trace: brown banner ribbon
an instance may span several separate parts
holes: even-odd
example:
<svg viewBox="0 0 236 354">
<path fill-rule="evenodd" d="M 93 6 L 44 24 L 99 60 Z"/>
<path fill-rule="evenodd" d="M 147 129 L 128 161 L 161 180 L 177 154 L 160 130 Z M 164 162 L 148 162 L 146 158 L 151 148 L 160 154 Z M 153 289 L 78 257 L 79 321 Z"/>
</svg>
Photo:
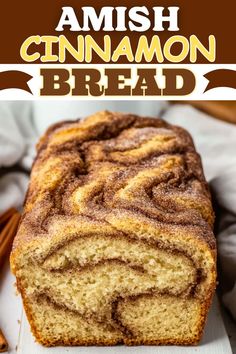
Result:
<svg viewBox="0 0 236 354">
<path fill-rule="evenodd" d="M 209 82 L 207 86 L 204 91 L 205 92 L 211 89 L 219 87 L 227 87 L 236 89 L 236 72 L 235 70 L 225 69 L 217 69 L 219 70 L 214 70 L 204 75 L 204 76 Z"/>
<path fill-rule="evenodd" d="M 20 89 L 28 92 L 32 95 L 32 92 L 27 82 L 31 79 L 32 79 L 32 76 L 24 72 L 15 70 L 11 70 L 13 71 L 6 71 L 0 72 L 0 90 L 10 89 L 11 88 Z"/>
</svg>

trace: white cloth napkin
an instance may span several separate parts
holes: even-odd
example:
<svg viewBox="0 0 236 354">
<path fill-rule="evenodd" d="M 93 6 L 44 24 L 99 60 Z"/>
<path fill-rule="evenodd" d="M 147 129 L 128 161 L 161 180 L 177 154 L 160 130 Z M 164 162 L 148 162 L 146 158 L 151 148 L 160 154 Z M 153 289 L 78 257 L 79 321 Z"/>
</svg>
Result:
<svg viewBox="0 0 236 354">
<path fill-rule="evenodd" d="M 221 270 L 223 274 L 221 278 L 225 278 L 231 287 L 231 291 L 226 291 L 223 297 L 223 301 L 236 320 L 236 125 L 231 124 L 219 121 L 189 106 L 179 104 L 170 107 L 164 114 L 164 118 L 169 122 L 186 128 L 191 134 L 194 140 L 197 150 L 201 155 L 206 177 L 210 184 L 214 197 L 221 208 L 219 231 L 217 237 L 218 250 L 220 261 Z"/>
<path fill-rule="evenodd" d="M 0 213 L 4 212 L 4 211 L 13 206 L 19 209 L 21 208 L 24 200 L 24 196 L 27 189 L 28 183 L 28 179 L 29 179 L 27 175 L 19 172 L 17 173 L 13 172 L 15 173 L 8 173 L 1 178 L 0 179 L 0 196 L 1 200 L 0 205 Z"/>
<path fill-rule="evenodd" d="M 114 101 L 110 100 L 104 101 L 89 100 L 85 101 L 65 101 L 57 102 L 48 100 L 50 101 L 35 101 L 33 107 L 34 124 L 37 130 L 40 135 L 44 133 L 48 126 L 60 120 L 81 118 L 102 110 L 106 110 L 123 112 L 132 113 L 136 114 L 141 115 L 159 116 L 163 110 L 164 110 L 168 107 L 168 103 L 165 101 L 155 101 Z"/>
<path fill-rule="evenodd" d="M 6 101 L 0 103 L 0 167 L 8 168 L 17 164 L 18 166 L 17 170 L 24 170 L 29 171 L 31 167 L 35 152 L 34 146 L 36 141 L 37 135 L 33 126 L 31 113 L 32 109 L 30 102 L 16 101 Z M 21 172 L 8 172 L 0 174 L 0 213 L 13 206 L 19 208 L 22 206 L 28 182 L 28 174 Z"/>
</svg>

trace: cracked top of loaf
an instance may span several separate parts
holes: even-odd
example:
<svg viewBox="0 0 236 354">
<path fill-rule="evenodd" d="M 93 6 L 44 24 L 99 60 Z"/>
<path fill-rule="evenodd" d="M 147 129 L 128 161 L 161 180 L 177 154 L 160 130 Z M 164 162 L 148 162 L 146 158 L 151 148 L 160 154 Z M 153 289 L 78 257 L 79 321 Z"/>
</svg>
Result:
<svg viewBox="0 0 236 354">
<path fill-rule="evenodd" d="M 46 241 L 58 234 L 62 241 L 65 233 L 82 232 L 92 233 L 99 230 L 111 234 L 118 231 L 132 233 L 132 227 L 143 228 L 145 232 L 153 230 L 169 237 L 186 237 L 190 234 L 213 250 L 216 246 L 212 230 L 214 218 L 209 191 L 202 170 L 200 158 L 196 151 L 191 137 L 184 129 L 171 125 L 160 119 L 103 111 L 82 120 L 62 122 L 51 127 L 41 139 L 37 147 L 37 156 L 33 167 L 22 220 L 14 245 L 14 249 L 24 247 L 37 240 L 39 246 L 42 239 Z"/>
</svg>

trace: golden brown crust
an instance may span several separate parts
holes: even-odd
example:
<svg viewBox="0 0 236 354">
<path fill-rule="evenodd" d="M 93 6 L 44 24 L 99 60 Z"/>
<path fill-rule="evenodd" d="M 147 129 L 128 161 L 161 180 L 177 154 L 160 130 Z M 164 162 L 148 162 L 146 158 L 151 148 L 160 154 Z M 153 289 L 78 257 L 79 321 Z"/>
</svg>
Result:
<svg viewBox="0 0 236 354">
<path fill-rule="evenodd" d="M 190 135 L 181 128 L 170 125 L 162 120 L 118 113 L 101 112 L 84 120 L 62 122 L 51 127 L 41 139 L 37 147 L 38 153 L 32 171 L 30 184 L 25 203 L 25 209 L 19 231 L 14 243 L 11 260 L 12 271 L 17 275 L 20 254 L 45 244 L 40 256 L 34 256 L 35 261 L 42 263 L 47 257 L 64 244 L 68 244 L 76 237 L 97 234 L 102 227 L 104 235 L 125 235 L 133 240 L 137 238 L 145 243 L 156 244 L 163 249 L 170 239 L 170 252 L 177 250 L 191 259 L 195 257 L 184 248 L 187 241 L 191 242 L 196 249 L 200 247 L 215 259 L 216 247 L 212 229 L 214 218 L 209 190 L 202 169 L 200 157 L 196 152 Z M 197 270 L 199 288 L 194 295 L 203 300 L 201 304 L 201 315 L 196 336 L 191 341 L 185 340 L 162 339 L 142 341 L 138 338 L 126 337 L 117 341 L 102 340 L 97 342 L 80 340 L 55 342 L 42 338 L 35 325 L 28 300 L 20 279 L 17 279 L 17 286 L 22 295 L 25 309 L 33 332 L 37 340 L 45 345 L 113 345 L 122 342 L 128 345 L 149 344 L 195 344 L 200 340 L 209 306 L 215 286 L 215 264 L 211 267 L 212 277 L 207 292 L 203 294 L 200 283 L 204 281 L 204 270 L 196 259 L 194 263 Z M 150 237 L 139 235 L 138 229 L 141 224 Z"/>
<path fill-rule="evenodd" d="M 31 228 L 40 228 L 47 218 L 56 214 L 62 215 L 81 214 L 93 217 L 93 205 L 88 205 L 87 210 L 73 210 L 74 206 L 69 203 L 68 197 L 75 189 L 88 183 L 98 175 L 98 188 L 103 189 L 105 201 L 109 208 L 120 210 L 119 208 L 133 210 L 137 205 L 137 211 L 144 213 L 155 221 L 169 224 L 194 225 L 199 225 L 207 231 L 201 235 L 208 243 L 215 247 L 215 240 L 209 232 L 209 225 L 213 226 L 214 218 L 208 188 L 202 170 L 200 157 L 195 150 L 191 137 L 184 129 L 170 125 L 159 119 L 145 118 L 117 113 L 102 112 L 83 120 L 62 122 L 50 128 L 41 139 L 38 145 L 38 154 L 33 169 L 25 204 L 25 212 L 22 219 L 26 218 L 24 225 L 31 229 L 27 236 L 26 242 L 35 237 Z M 146 182 L 147 190 L 142 191 L 142 185 L 138 192 L 145 194 L 154 186 L 152 200 L 146 198 L 143 207 L 141 203 L 136 204 L 138 198 L 131 200 L 119 199 L 109 200 L 115 191 L 125 186 L 132 177 L 143 171 L 147 175 L 161 169 L 165 169 L 161 175 L 152 181 L 152 176 Z M 179 193 L 178 197 L 183 198 L 182 204 L 176 203 L 174 193 Z M 16 247 L 21 240 L 17 238 L 14 247 Z M 189 201 L 189 211 L 185 210 Z M 152 204 L 148 211 L 143 210 Z M 104 188 L 104 179 L 106 179 L 106 188 Z M 150 146 L 145 146 L 152 140 Z M 172 212 L 166 213 L 167 209 Z M 21 239 L 25 238 L 21 234 Z"/>
</svg>

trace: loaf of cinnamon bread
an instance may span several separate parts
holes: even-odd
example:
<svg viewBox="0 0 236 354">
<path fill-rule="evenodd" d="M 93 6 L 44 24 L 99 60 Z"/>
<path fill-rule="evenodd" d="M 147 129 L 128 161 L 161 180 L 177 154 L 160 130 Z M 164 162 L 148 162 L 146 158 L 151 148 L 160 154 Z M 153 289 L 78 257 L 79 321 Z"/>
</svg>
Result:
<svg viewBox="0 0 236 354">
<path fill-rule="evenodd" d="M 100 112 L 83 120 L 62 122 L 50 128 L 41 139 L 37 147 L 38 153 L 32 171 L 22 219 L 11 254 L 11 267 L 17 279 L 17 284 L 32 331 L 37 341 L 47 346 L 62 345 L 113 345 L 170 344 L 185 345 L 196 344 L 200 340 L 216 283 L 216 251 L 215 240 L 212 230 L 214 219 L 209 191 L 203 173 L 200 158 L 196 152 L 190 135 L 184 130 L 158 119 L 118 113 Z"/>
</svg>

